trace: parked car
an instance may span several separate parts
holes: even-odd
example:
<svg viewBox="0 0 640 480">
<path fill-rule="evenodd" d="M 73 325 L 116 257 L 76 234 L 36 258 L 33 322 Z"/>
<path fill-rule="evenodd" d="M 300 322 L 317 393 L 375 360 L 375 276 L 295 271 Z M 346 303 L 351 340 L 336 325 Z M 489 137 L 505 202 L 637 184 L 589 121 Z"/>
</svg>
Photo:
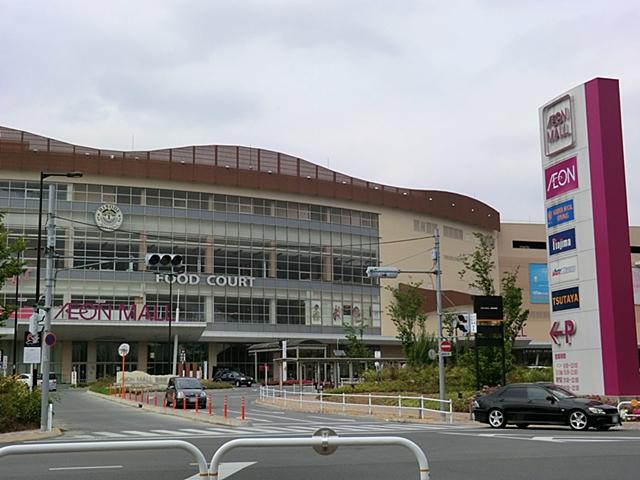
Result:
<svg viewBox="0 0 640 480">
<path fill-rule="evenodd" d="M 18 381 L 24 383 L 29 387 L 31 387 L 32 383 L 32 375 L 29 373 L 23 373 L 18 375 Z"/>
<path fill-rule="evenodd" d="M 253 377 L 244 374 L 236 371 L 230 370 L 221 372 L 219 376 L 214 375 L 214 381 L 219 381 L 231 383 L 238 387 L 243 386 L 251 387 L 254 382 Z"/>
<path fill-rule="evenodd" d="M 520 428 L 525 428 L 531 424 L 542 424 L 569 425 L 572 430 L 587 430 L 590 426 L 602 431 L 621 424 L 620 416 L 616 407 L 604 404 L 595 400 L 578 397 L 568 390 L 550 383 L 536 383 L 534 384 L 513 384 L 505 386 L 490 394 L 477 398 L 473 403 L 473 417 L 477 422 L 487 423 L 493 428 L 502 428 L 509 424 L 514 424 Z"/>
<path fill-rule="evenodd" d="M 57 378 L 55 373 L 49 373 L 49 390 L 52 391 L 57 391 Z M 42 385 L 42 375 L 40 372 L 37 376 L 37 385 L 40 386 Z"/>
<path fill-rule="evenodd" d="M 186 398 L 186 407 L 191 408 L 195 408 L 197 402 L 199 408 L 206 408 L 207 404 L 207 399 L 205 389 L 198 379 L 191 377 L 175 377 L 170 378 L 165 392 L 165 404 L 169 407 L 176 403 L 176 407 L 182 408 Z"/>
</svg>

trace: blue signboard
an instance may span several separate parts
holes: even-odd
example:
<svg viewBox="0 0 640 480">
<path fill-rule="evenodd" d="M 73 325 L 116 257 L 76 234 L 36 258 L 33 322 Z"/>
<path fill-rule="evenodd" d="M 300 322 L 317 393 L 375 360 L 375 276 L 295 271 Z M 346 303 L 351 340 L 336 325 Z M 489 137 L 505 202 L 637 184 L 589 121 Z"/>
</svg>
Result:
<svg viewBox="0 0 640 480">
<path fill-rule="evenodd" d="M 529 264 L 529 277 L 530 303 L 535 304 L 545 304 L 549 303 L 549 287 L 547 271 L 547 264 Z"/>
<path fill-rule="evenodd" d="M 567 251 L 576 249 L 576 242 L 575 229 L 573 228 L 568 230 L 556 233 L 548 237 L 548 241 L 549 255 L 555 255 Z"/>
<path fill-rule="evenodd" d="M 574 204 L 572 199 L 547 208 L 547 227 L 549 228 L 574 220 Z"/>
</svg>

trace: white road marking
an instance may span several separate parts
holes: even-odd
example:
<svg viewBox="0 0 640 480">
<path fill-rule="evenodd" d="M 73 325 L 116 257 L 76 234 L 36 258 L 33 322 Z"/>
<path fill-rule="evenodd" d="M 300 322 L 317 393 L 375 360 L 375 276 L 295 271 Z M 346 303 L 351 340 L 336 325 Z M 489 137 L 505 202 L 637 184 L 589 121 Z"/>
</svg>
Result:
<svg viewBox="0 0 640 480">
<path fill-rule="evenodd" d="M 226 462 L 220 464 L 218 474 L 218 478 L 222 480 L 230 477 L 241 470 L 250 466 L 257 462 Z M 201 477 L 197 474 L 190 477 L 185 480 L 199 480 L 203 477 Z M 198 466 L 198 463 L 190 463 L 190 466 Z"/>
<path fill-rule="evenodd" d="M 172 430 L 167 430 L 157 429 L 155 430 L 151 430 L 151 432 L 155 432 L 161 434 L 169 435 L 173 436 L 178 435 L 182 435 L 181 432 L 176 431 Z"/>
<path fill-rule="evenodd" d="M 156 437 L 160 434 L 149 431 L 124 430 L 126 431 L 122 431 L 120 432 L 129 435 L 139 436 L 146 437 Z"/>
<path fill-rule="evenodd" d="M 111 432 L 92 432 L 92 434 L 97 435 L 114 438 L 118 437 L 119 438 L 128 436 L 126 434 Z"/>
<path fill-rule="evenodd" d="M 345 422 L 358 422 L 358 420 L 342 418 L 329 417 L 317 416 L 308 415 L 307 417 L 310 418 L 319 419 L 325 421 Z"/>
<path fill-rule="evenodd" d="M 123 466 L 121 465 L 112 465 L 108 466 L 84 466 L 62 467 L 53 467 L 49 468 L 50 471 L 54 471 L 75 470 L 79 470 L 102 469 L 112 469 L 123 468 Z"/>
</svg>

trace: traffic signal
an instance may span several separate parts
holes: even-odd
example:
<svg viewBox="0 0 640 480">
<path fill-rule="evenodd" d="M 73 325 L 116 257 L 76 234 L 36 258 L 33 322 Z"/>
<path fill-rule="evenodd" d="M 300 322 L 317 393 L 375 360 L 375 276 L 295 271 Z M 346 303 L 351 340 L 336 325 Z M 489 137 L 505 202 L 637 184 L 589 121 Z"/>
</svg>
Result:
<svg viewBox="0 0 640 480">
<path fill-rule="evenodd" d="M 469 325 L 469 315 L 467 314 L 459 314 L 457 315 L 456 324 L 456 330 L 461 332 L 464 335 L 468 335 L 470 330 Z"/>
<path fill-rule="evenodd" d="M 145 265 L 152 267 L 173 267 L 173 268 L 182 266 L 183 262 L 183 256 L 178 254 L 154 253 L 150 254 L 145 254 Z"/>
<path fill-rule="evenodd" d="M 455 330 L 465 336 L 471 334 L 475 334 L 477 330 L 477 319 L 476 314 L 470 313 L 471 314 L 464 313 L 466 314 L 457 314 L 455 322 Z"/>
</svg>

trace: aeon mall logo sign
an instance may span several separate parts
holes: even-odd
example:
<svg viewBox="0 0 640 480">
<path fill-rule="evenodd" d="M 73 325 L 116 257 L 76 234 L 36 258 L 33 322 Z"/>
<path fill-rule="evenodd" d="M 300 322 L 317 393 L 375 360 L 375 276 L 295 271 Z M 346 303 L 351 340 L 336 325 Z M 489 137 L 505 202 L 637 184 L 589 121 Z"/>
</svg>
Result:
<svg viewBox="0 0 640 480">
<path fill-rule="evenodd" d="M 572 157 L 546 169 L 545 172 L 546 199 L 548 200 L 556 196 L 578 188 L 577 161 L 576 157 Z"/>
<path fill-rule="evenodd" d="M 545 156 L 551 156 L 573 147 L 575 142 L 572 99 L 569 95 L 565 95 L 553 103 L 547 106 L 543 110 L 544 140 Z"/>
</svg>

